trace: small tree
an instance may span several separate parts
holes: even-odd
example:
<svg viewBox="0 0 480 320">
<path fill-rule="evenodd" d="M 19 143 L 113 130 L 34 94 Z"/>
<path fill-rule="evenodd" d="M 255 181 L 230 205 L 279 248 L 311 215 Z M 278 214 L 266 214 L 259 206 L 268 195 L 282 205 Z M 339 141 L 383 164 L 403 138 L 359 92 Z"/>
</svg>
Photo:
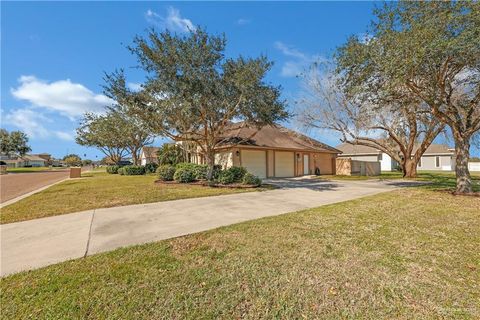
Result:
<svg viewBox="0 0 480 320">
<path fill-rule="evenodd" d="M 70 154 L 63 157 L 63 161 L 69 166 L 81 166 L 82 164 L 82 162 L 81 157 L 75 154 Z"/>
<path fill-rule="evenodd" d="M 480 129 L 480 45 L 480 1 L 401 1 L 386 4 L 375 12 L 376 18 L 369 33 L 369 41 L 352 37 L 338 52 L 339 70 L 350 95 L 370 99 L 375 96 L 380 102 L 402 99 L 403 95 L 413 96 L 424 103 L 425 111 L 433 115 L 437 120 L 450 128 L 455 142 L 456 160 L 457 193 L 472 193 L 472 185 L 468 166 L 469 150 L 472 138 Z"/>
<path fill-rule="evenodd" d="M 175 165 L 179 163 L 186 162 L 185 151 L 179 146 L 175 144 L 166 144 L 162 145 L 157 153 L 158 157 L 158 161 L 160 165 Z"/>
<path fill-rule="evenodd" d="M 249 125 L 259 127 L 286 119 L 289 115 L 285 110 L 285 103 L 279 100 L 280 89 L 264 82 L 264 77 L 273 64 L 264 57 L 249 59 L 241 57 L 236 59 L 226 58 L 224 53 L 226 44 L 225 36 L 209 36 L 201 27 L 185 36 L 174 35 L 167 31 L 158 34 L 153 30 L 149 32 L 148 38 L 136 37 L 131 50 L 137 57 L 141 66 L 149 75 L 143 91 L 129 97 L 136 102 L 131 104 L 137 109 L 138 116 L 157 134 L 168 137 L 176 141 L 188 141 L 196 143 L 204 155 L 209 168 L 208 179 L 212 178 L 215 148 L 222 141 L 222 137 L 228 130 L 229 123 L 234 119 L 243 120 Z"/>
<path fill-rule="evenodd" d="M 28 152 L 32 150 L 28 145 L 28 136 L 21 131 L 13 131 L 9 133 L 8 131 L 2 128 L 0 131 L 0 141 L 1 153 L 8 156 L 17 155 L 23 156 Z"/>
<path fill-rule="evenodd" d="M 77 130 L 76 142 L 80 145 L 98 148 L 103 153 L 112 161 L 115 163 L 119 163 L 124 156 L 128 155 L 127 145 L 125 137 L 125 129 L 128 125 L 120 115 L 115 113 L 111 113 L 103 115 L 99 115 L 91 113 L 85 114 L 80 126 Z"/>
<path fill-rule="evenodd" d="M 122 119 L 123 141 L 126 148 L 132 157 L 133 163 L 135 165 L 140 165 L 140 154 L 143 147 L 152 143 L 154 138 L 151 130 L 142 120 L 135 111 L 138 109 L 138 103 L 136 98 L 135 100 L 136 93 L 128 89 L 125 76 L 123 70 L 119 70 L 110 74 L 106 74 L 104 78 L 106 84 L 104 87 L 104 93 L 113 100 L 116 101 L 114 105 L 108 108 L 110 113 L 114 114 Z"/>
</svg>

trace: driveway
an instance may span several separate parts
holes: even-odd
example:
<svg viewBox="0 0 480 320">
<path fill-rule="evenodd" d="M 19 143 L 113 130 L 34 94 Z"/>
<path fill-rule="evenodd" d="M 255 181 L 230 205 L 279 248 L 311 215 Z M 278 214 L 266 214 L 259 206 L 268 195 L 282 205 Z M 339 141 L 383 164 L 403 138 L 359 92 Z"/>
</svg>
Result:
<svg viewBox="0 0 480 320">
<path fill-rule="evenodd" d="M 43 187 L 62 180 L 69 177 L 69 170 L 51 170 L 53 171 L 48 171 L 25 173 L 10 173 L 6 175 L 0 175 L 0 203 L 2 203 Z"/>
<path fill-rule="evenodd" d="M 112 250 L 121 247 L 157 241 L 203 231 L 241 222 L 358 198 L 392 190 L 407 184 L 396 181 L 347 181 L 324 181 L 317 179 L 278 179 L 267 181 L 281 187 L 276 190 L 172 201 L 94 210 L 9 224 L 1 225 L 1 276 L 49 265 L 63 261 Z"/>
</svg>

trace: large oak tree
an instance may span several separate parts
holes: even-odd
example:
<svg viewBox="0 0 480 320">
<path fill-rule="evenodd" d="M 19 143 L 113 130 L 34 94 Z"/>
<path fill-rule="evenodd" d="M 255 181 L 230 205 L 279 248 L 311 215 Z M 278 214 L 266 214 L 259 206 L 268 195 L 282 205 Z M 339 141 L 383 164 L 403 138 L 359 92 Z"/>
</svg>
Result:
<svg viewBox="0 0 480 320">
<path fill-rule="evenodd" d="M 342 141 L 354 145 L 361 145 L 374 148 L 387 154 L 398 163 L 402 169 L 404 177 L 415 177 L 417 172 L 417 165 L 422 155 L 445 126 L 429 114 L 424 112 L 420 101 L 413 99 L 409 100 L 405 99 L 387 104 L 377 105 L 373 102 L 350 99 L 345 95 L 343 88 L 336 75 L 331 64 L 320 64 L 314 63 L 304 77 L 305 91 L 299 102 L 298 120 L 307 127 L 330 130 L 339 133 Z"/>
<path fill-rule="evenodd" d="M 456 160 L 457 193 L 472 193 L 471 177 L 468 168 L 469 150 L 472 138 L 480 128 L 480 1 L 428 1 L 422 2 L 402 1 L 387 4 L 375 11 L 376 18 L 372 25 L 368 39 L 350 38 L 347 43 L 338 50 L 339 74 L 342 76 L 349 95 L 369 99 L 375 98 L 379 103 L 400 100 L 404 95 L 413 96 L 423 102 L 428 112 L 450 128 L 455 142 Z"/>
<path fill-rule="evenodd" d="M 225 57 L 226 40 L 224 35 L 217 36 L 207 34 L 204 30 L 198 28 L 186 35 L 173 34 L 168 31 L 158 33 L 151 29 L 147 37 L 136 37 L 130 49 L 137 57 L 141 67 L 148 75 L 142 91 L 132 96 L 138 109 L 137 113 L 154 132 L 177 141 L 185 141 L 194 142 L 205 156 L 209 169 L 209 179 L 213 170 L 215 149 L 229 129 L 229 123 L 236 120 L 243 120 L 246 125 L 259 127 L 286 119 L 289 115 L 285 110 L 285 103 L 280 100 L 280 89 L 266 82 L 264 77 L 273 65 L 265 57 L 253 58 L 238 57 L 234 59 Z"/>
</svg>

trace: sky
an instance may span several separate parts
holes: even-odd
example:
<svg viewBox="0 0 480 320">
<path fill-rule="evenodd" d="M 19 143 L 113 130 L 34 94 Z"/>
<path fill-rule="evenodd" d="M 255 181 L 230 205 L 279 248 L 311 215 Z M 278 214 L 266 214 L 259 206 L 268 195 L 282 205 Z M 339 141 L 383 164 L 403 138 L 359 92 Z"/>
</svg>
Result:
<svg viewBox="0 0 480 320">
<path fill-rule="evenodd" d="M 47 152 L 56 157 L 62 157 L 69 153 L 78 153 L 82 158 L 99 159 L 104 156 L 97 149 L 81 147 L 75 143 L 75 130 L 84 112 L 99 112 L 111 102 L 102 92 L 103 74 L 124 67 L 130 88 L 137 88 L 144 79 L 145 74 L 135 66 L 139 64 L 126 47 L 131 44 L 136 35 L 144 36 L 151 27 L 159 31 L 166 29 L 181 34 L 196 26 L 201 26 L 213 34 L 225 33 L 227 40 L 226 55 L 230 57 L 266 55 L 275 64 L 265 80 L 283 88 L 282 95 L 287 101 L 291 110 L 302 89 L 302 82 L 297 75 L 314 60 L 330 58 L 337 47 L 343 44 L 349 36 L 364 34 L 372 17 L 371 12 L 376 4 L 369 2 L 254 2 L 170 2 L 1 2 L 1 127 L 10 130 L 22 130 L 28 134 L 33 153 Z M 336 146 L 340 142 L 336 135 L 328 132 L 308 132 L 323 142 Z M 296 129 L 295 121 L 283 124 Z M 472 150 L 473 155 L 478 155 L 480 150 Z M 162 143 L 162 139 L 157 139 L 156 144 Z"/>
</svg>

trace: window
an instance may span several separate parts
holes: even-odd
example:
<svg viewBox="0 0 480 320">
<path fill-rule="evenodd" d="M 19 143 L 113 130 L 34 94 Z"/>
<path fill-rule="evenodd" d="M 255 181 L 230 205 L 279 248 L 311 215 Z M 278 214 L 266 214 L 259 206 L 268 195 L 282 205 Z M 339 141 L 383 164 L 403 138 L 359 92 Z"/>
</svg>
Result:
<svg viewBox="0 0 480 320">
<path fill-rule="evenodd" d="M 418 167 L 421 167 L 422 165 L 422 156 L 419 160 L 418 165 Z"/>
<path fill-rule="evenodd" d="M 436 156 L 435 161 L 435 165 L 437 168 L 440 167 L 440 157 L 438 156 Z"/>
<path fill-rule="evenodd" d="M 383 155 L 381 152 L 378 157 L 378 161 L 382 161 L 383 157 Z"/>
</svg>

